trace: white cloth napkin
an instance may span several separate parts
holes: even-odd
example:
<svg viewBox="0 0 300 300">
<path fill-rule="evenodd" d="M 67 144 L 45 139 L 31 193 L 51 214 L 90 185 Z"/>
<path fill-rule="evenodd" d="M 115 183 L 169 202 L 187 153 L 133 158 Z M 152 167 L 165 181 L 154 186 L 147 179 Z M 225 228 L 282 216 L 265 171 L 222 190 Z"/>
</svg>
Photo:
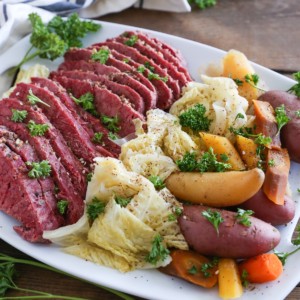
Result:
<svg viewBox="0 0 300 300">
<path fill-rule="evenodd" d="M 189 12 L 191 8 L 187 0 L 104 0 L 3 0 L 0 4 L 0 58 L 1 60 L 1 55 L 15 43 L 32 30 L 28 18 L 29 13 L 36 12 L 41 16 L 44 22 L 48 21 L 56 14 L 64 16 L 76 11 L 82 18 L 95 18 L 107 14 L 121 11 L 132 6 L 139 8 L 177 12 Z"/>
</svg>

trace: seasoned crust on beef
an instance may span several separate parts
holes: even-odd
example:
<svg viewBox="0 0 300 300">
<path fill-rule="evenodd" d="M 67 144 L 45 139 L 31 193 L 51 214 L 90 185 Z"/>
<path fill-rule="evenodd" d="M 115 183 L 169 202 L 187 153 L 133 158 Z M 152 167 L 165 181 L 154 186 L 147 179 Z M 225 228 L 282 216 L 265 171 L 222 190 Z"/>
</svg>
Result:
<svg viewBox="0 0 300 300">
<path fill-rule="evenodd" d="M 103 133 L 102 141 L 101 145 L 107 150 L 111 152 L 116 158 L 120 153 L 120 146 L 111 141 L 108 136 L 109 131 L 104 127 L 99 118 L 94 117 L 93 115 L 85 111 L 82 107 L 78 105 L 73 101 L 65 88 L 56 81 L 51 80 L 46 78 L 37 78 L 35 77 L 31 79 L 34 84 L 41 87 L 45 87 L 55 94 L 68 109 L 76 120 L 85 130 L 88 134 L 91 140 L 93 139 L 95 133 Z"/>
<path fill-rule="evenodd" d="M 61 225 L 53 211 L 47 206 L 39 181 L 35 179 L 31 179 L 27 176 L 28 171 L 27 167 L 21 157 L 12 151 L 8 146 L 3 143 L 0 143 L 0 172 L 1 182 L 0 205 L 0 209 L 6 213 L 19 221 L 22 224 L 13 228 L 24 238 L 32 242 L 46 242 L 42 237 L 43 230 L 50 230 L 55 229 Z"/>
</svg>

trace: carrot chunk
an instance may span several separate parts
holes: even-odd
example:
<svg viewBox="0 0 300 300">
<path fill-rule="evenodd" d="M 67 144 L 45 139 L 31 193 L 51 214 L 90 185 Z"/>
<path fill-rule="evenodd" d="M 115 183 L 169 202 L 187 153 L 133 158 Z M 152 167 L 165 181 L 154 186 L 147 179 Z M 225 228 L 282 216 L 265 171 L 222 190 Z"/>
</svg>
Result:
<svg viewBox="0 0 300 300">
<path fill-rule="evenodd" d="M 178 277 L 185 280 L 197 285 L 207 288 L 212 288 L 217 282 L 218 277 L 217 274 L 218 265 L 215 261 L 208 259 L 208 258 L 193 251 L 185 250 L 172 250 L 171 253 L 172 261 L 168 266 L 159 268 L 160 271 L 166 274 Z"/>
<path fill-rule="evenodd" d="M 267 162 L 268 162 L 265 176 L 265 180 L 263 186 L 263 190 L 267 197 L 276 204 L 280 205 L 284 205 L 284 197 L 287 189 L 289 172 L 290 166 L 290 160 L 288 152 L 286 149 L 277 149 L 279 150 L 271 149 L 267 149 Z"/>
<path fill-rule="evenodd" d="M 244 274 L 243 276 L 248 282 L 253 283 L 263 283 L 275 280 L 280 276 L 283 271 L 283 267 L 281 262 L 277 256 L 273 253 L 265 253 L 248 259 L 244 261 L 239 264 L 239 270 L 241 275 Z"/>
</svg>

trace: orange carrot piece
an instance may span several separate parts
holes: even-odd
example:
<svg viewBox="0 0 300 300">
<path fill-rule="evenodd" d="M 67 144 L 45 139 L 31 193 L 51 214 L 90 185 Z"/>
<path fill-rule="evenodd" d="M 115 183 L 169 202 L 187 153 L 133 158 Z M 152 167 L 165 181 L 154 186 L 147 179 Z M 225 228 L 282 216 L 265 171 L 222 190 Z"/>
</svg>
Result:
<svg viewBox="0 0 300 300">
<path fill-rule="evenodd" d="M 281 149 L 277 150 L 273 149 L 267 149 L 267 167 L 265 176 L 265 180 L 263 186 L 263 190 L 267 197 L 276 204 L 280 205 L 284 205 L 284 197 L 287 189 L 289 172 L 290 166 L 290 160 L 288 152 L 286 149 Z"/>
<path fill-rule="evenodd" d="M 197 285 L 207 288 L 211 288 L 216 284 L 218 279 L 217 275 L 217 271 L 218 267 L 217 264 L 213 264 L 212 260 L 209 259 L 204 256 L 197 253 L 193 251 L 187 250 L 173 250 L 171 253 L 172 261 L 168 266 L 159 268 L 160 271 L 166 274 L 178 277 L 185 280 Z"/>
<path fill-rule="evenodd" d="M 239 264 L 239 271 L 242 277 L 242 273 L 243 276 L 248 282 L 253 283 L 263 283 L 275 280 L 280 276 L 283 271 L 283 267 L 281 262 L 277 256 L 273 253 L 265 253 L 248 259 L 244 261 Z M 246 276 L 244 275 L 246 271 Z"/>
<path fill-rule="evenodd" d="M 275 116 L 275 113 L 273 108 L 270 103 L 263 101 L 257 100 L 253 100 L 254 109 L 254 113 L 256 117 L 255 123 L 256 125 L 256 131 L 257 133 L 261 133 L 267 137 L 271 137 L 272 141 L 269 147 L 271 148 L 275 148 L 276 149 L 281 147 L 280 137 L 278 133 L 278 128 Z"/>
</svg>

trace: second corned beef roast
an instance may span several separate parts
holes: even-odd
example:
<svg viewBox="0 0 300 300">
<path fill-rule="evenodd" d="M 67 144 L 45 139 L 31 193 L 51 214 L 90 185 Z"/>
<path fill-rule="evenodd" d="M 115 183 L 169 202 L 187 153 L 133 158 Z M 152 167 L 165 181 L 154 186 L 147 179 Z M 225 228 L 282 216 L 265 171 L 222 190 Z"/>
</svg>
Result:
<svg viewBox="0 0 300 300">
<path fill-rule="evenodd" d="M 83 49 L 72 48 L 64 55 L 64 60 L 56 71 L 51 72 L 49 78 L 33 77 L 30 83 L 18 83 L 8 97 L 0 101 L 0 169 L 1 177 L 0 210 L 15 218 L 21 224 L 14 227 L 15 231 L 24 239 L 31 242 L 48 242 L 42 238 L 44 230 L 56 229 L 61 226 L 74 223 L 82 216 L 84 209 L 84 199 L 89 178 L 93 168 L 94 158 L 98 156 L 111 157 L 118 157 L 121 151 L 120 146 L 115 143 L 114 139 L 126 136 L 135 132 L 134 119 L 144 120 L 148 110 L 156 108 L 167 110 L 180 97 L 182 88 L 192 80 L 186 68 L 185 62 L 179 52 L 165 43 L 142 32 L 134 32 L 128 31 L 117 37 L 100 42 Z"/>
</svg>

